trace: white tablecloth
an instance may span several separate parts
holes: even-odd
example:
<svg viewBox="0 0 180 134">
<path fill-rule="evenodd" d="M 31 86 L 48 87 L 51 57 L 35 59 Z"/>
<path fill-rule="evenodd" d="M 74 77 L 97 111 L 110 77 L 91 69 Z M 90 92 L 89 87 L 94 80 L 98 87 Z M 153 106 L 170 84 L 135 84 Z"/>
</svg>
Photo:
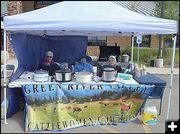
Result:
<svg viewBox="0 0 180 134">
<path fill-rule="evenodd" d="M 7 85 L 11 88 L 20 87 L 23 85 L 28 84 L 77 84 L 79 83 L 75 82 L 75 80 L 70 81 L 72 82 L 48 82 L 50 81 L 44 82 L 38 82 L 31 80 L 22 79 L 18 79 L 14 81 L 8 84 L 10 85 Z M 117 84 L 121 83 L 126 84 L 133 84 L 135 85 L 140 84 L 133 79 L 129 80 L 122 80 L 119 82 L 104 82 L 100 81 L 96 83 L 95 81 L 89 82 L 91 83 L 85 83 L 88 84 Z"/>
</svg>

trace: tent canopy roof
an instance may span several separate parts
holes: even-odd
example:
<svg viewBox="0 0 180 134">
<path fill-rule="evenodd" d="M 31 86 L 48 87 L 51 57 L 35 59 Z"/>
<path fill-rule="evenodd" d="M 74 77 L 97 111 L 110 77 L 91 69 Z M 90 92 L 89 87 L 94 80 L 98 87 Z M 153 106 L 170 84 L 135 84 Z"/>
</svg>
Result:
<svg viewBox="0 0 180 134">
<path fill-rule="evenodd" d="M 113 2 L 107 1 L 64 1 L 39 9 L 28 12 L 10 16 L 4 16 L 4 29 L 9 31 L 20 32 L 26 32 L 26 33 L 42 35 L 44 34 L 51 35 L 74 35 L 103 36 L 113 36 L 132 35 L 132 33 L 145 35 L 152 34 L 172 34 L 177 33 L 178 25 L 177 21 L 142 15 L 117 5 Z"/>
</svg>

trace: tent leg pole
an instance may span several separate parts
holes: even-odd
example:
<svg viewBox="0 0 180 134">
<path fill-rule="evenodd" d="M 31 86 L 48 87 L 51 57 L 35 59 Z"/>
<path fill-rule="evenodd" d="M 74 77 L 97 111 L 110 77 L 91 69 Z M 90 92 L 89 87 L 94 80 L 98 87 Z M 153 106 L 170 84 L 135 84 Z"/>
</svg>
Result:
<svg viewBox="0 0 180 134">
<path fill-rule="evenodd" d="M 4 124 L 8 124 L 7 121 L 6 117 L 7 111 L 6 113 L 7 108 L 6 101 L 7 103 L 6 94 L 6 30 L 4 30 L 4 66 L 3 70 L 4 74 Z"/>
<path fill-rule="evenodd" d="M 171 102 L 171 96 L 172 88 L 173 76 L 173 72 L 174 62 L 175 54 L 176 40 L 177 35 L 176 34 L 173 38 L 174 42 L 173 40 L 173 44 L 172 57 L 171 69 L 170 78 L 170 82 L 169 89 L 170 89 L 169 93 L 170 91 L 169 96 L 168 105 L 167 118 L 166 117 L 167 121 L 169 119 L 169 115 Z"/>
<path fill-rule="evenodd" d="M 132 43 L 131 48 L 131 62 L 133 62 L 133 55 L 134 43 L 134 35 L 132 35 L 131 42 Z"/>
</svg>

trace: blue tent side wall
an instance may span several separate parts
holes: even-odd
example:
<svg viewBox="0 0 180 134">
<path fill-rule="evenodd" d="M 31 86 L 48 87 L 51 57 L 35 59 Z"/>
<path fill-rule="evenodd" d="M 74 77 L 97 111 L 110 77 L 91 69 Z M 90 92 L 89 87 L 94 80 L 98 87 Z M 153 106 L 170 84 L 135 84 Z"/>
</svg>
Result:
<svg viewBox="0 0 180 134">
<path fill-rule="evenodd" d="M 53 60 L 60 63 L 62 62 L 66 62 L 70 64 L 72 64 L 78 60 L 82 55 L 86 54 L 88 40 L 87 36 L 44 36 L 46 37 L 33 35 L 23 34 L 12 34 L 11 37 L 12 46 L 15 52 L 18 62 L 18 67 L 15 73 L 11 79 L 11 82 L 15 80 L 25 71 L 32 71 L 37 70 L 43 61 L 45 57 L 46 51 L 51 51 L 55 54 Z M 21 88 L 8 88 L 8 103 L 7 118 L 11 117 L 13 114 L 17 113 L 20 106 L 19 102 L 20 100 L 23 96 Z"/>
</svg>

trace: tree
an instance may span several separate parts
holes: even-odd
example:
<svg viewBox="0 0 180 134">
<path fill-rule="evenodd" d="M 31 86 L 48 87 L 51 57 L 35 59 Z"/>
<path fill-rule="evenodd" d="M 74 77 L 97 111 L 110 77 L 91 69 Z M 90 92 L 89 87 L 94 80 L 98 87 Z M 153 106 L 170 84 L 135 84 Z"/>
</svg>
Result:
<svg viewBox="0 0 180 134">
<path fill-rule="evenodd" d="M 156 17 L 159 17 L 167 19 L 176 20 L 179 22 L 179 1 L 157 1 L 155 2 L 156 6 L 155 9 L 155 13 Z M 162 57 L 162 49 L 165 41 L 167 40 L 171 40 L 171 37 L 173 36 L 169 35 L 165 35 L 162 37 L 161 35 L 159 39 L 160 39 L 159 42 L 160 42 L 159 46 L 159 50 L 158 57 Z"/>
<path fill-rule="evenodd" d="M 50 95 L 49 97 L 49 103 L 52 103 L 53 101 L 53 99 Z"/>
<path fill-rule="evenodd" d="M 129 1 L 130 9 L 134 11 L 137 11 L 138 6 L 140 5 L 141 1 Z"/>
<path fill-rule="evenodd" d="M 47 104 L 47 100 L 45 96 L 43 102 L 44 100 L 44 104 Z"/>
<path fill-rule="evenodd" d="M 160 35 L 159 38 L 159 50 L 157 58 L 162 58 L 162 51 L 164 42 L 163 35 Z M 161 2 L 160 6 L 161 4 L 160 9 L 161 9 L 160 13 L 160 17 L 163 18 L 164 12 L 164 1 L 161 1 Z"/>
<path fill-rule="evenodd" d="M 168 19 L 170 19 L 179 21 L 179 1 L 164 1 L 164 9 L 163 18 Z M 160 17 L 161 15 L 161 8 L 162 4 L 161 1 L 156 1 L 155 4 L 156 2 L 155 13 L 156 17 Z"/>
<path fill-rule="evenodd" d="M 63 96 L 62 97 L 62 101 L 65 105 L 66 104 L 70 103 L 69 99 Z"/>
<path fill-rule="evenodd" d="M 27 101 L 28 105 L 32 105 L 33 103 L 33 102 L 30 96 L 25 97 L 27 98 Z"/>
</svg>

